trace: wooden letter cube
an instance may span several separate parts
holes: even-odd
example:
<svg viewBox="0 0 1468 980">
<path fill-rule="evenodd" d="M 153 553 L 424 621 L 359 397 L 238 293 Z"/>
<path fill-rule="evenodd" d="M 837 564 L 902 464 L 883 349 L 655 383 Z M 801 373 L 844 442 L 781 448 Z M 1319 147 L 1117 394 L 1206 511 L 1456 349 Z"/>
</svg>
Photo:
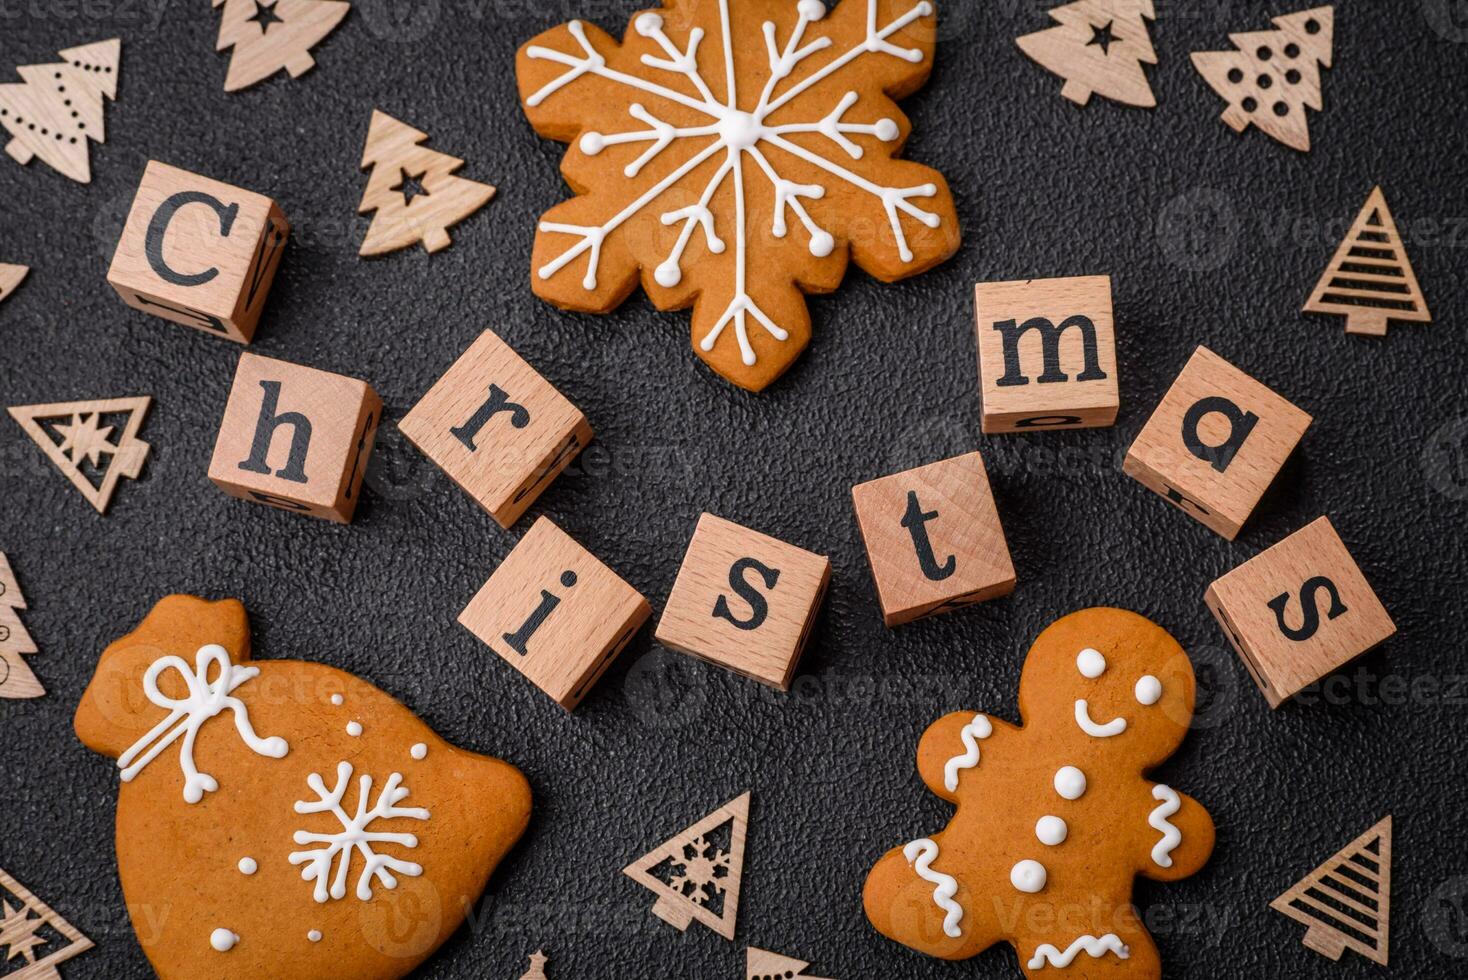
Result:
<svg viewBox="0 0 1468 980">
<path fill-rule="evenodd" d="M 485 330 L 398 424 L 404 435 L 469 494 L 503 527 L 509 528 L 592 438 L 592 430 L 585 416 L 490 330 Z"/>
<path fill-rule="evenodd" d="M 348 524 L 355 510 L 381 416 L 381 400 L 366 382 L 246 352 L 240 359 L 210 464 L 209 478 L 229 495 Z"/>
<path fill-rule="evenodd" d="M 986 433 L 1020 432 L 1043 428 L 1066 429 L 1110 426 L 1114 423 L 1119 405 L 1110 276 L 1085 277 L 982 283 L 976 286 L 975 308 L 982 409 L 982 430 Z"/>
<path fill-rule="evenodd" d="M 1125 472 L 1225 538 L 1233 540 L 1310 425 L 1312 417 L 1209 350 L 1199 346 L 1127 452 L 1123 467 Z"/>
<path fill-rule="evenodd" d="M 270 198 L 154 161 L 148 163 L 106 278 L 126 304 L 145 312 L 245 344 L 251 341 L 291 228 L 282 212 Z"/>
<path fill-rule="evenodd" d="M 574 709 L 647 619 L 652 610 L 642 595 L 548 519 L 541 516 L 460 614 L 457 621 L 569 712 Z"/>
<path fill-rule="evenodd" d="M 884 618 L 888 627 L 1011 593 L 1015 585 L 1015 573 L 981 455 L 971 453 L 857 485 L 852 491 L 857 520 L 866 548 Z"/>
<path fill-rule="evenodd" d="M 1323 516 L 1211 583 L 1204 597 L 1272 708 L 1395 634 L 1395 625 L 1327 518 Z"/>
<path fill-rule="evenodd" d="M 706 513 L 701 516 L 655 633 L 657 640 L 668 647 L 720 665 L 781 690 L 788 690 L 831 576 L 828 559 Z"/>
</svg>

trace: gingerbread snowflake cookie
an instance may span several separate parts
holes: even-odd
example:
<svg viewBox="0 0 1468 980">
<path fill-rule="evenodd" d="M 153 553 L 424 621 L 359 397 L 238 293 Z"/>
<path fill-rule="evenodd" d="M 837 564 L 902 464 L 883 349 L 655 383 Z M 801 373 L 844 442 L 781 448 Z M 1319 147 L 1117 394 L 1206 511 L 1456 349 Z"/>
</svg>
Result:
<svg viewBox="0 0 1468 980">
<path fill-rule="evenodd" d="M 1144 775 L 1174 752 L 1190 726 L 1196 686 L 1187 654 L 1167 632 L 1141 616 L 1120 609 L 1096 608 L 1067 615 L 1042 632 L 1027 655 L 1019 693 L 1022 727 L 971 712 L 950 714 L 929 727 L 918 746 L 918 769 L 929 789 L 958 808 L 946 829 L 888 852 L 870 873 L 863 892 L 867 917 L 881 933 L 920 951 L 946 959 L 966 959 L 1001 941 L 1013 946 L 1026 977 L 1161 978 L 1159 953 L 1130 901 L 1135 876 L 1178 881 L 1200 870 L 1214 846 L 1214 825 L 1200 803 Z"/>
<path fill-rule="evenodd" d="M 88 747 L 117 759 L 121 780 L 116 823 L 117 859 L 123 890 L 139 943 L 160 978 L 309 977 L 397 978 L 408 973 L 459 927 L 494 868 L 528 825 L 531 795 L 523 775 L 504 762 L 455 748 L 438 737 L 404 706 L 364 681 L 319 663 L 250 660 L 249 627 L 241 603 L 174 596 L 162 600 L 135 631 L 107 647 L 75 716 L 76 733 Z"/>
<path fill-rule="evenodd" d="M 608 313 L 640 283 L 658 309 L 692 308 L 693 348 L 714 370 L 743 388 L 761 390 L 786 370 L 808 343 L 812 326 L 803 293 L 831 292 L 844 277 L 848 258 L 877 278 L 891 282 L 927 270 L 953 254 L 960 241 L 953 201 L 940 173 L 897 157 L 911 128 L 893 101 L 918 89 L 931 72 L 936 24 L 933 0 L 842 0 L 830 11 L 821 0 L 669 0 L 666 7 L 634 16 L 623 43 L 581 20 L 545 32 L 520 48 L 516 70 L 525 113 L 539 134 L 571 144 L 561 170 L 578 196 L 550 209 L 539 224 L 532 257 L 533 291 L 560 308 Z"/>
</svg>

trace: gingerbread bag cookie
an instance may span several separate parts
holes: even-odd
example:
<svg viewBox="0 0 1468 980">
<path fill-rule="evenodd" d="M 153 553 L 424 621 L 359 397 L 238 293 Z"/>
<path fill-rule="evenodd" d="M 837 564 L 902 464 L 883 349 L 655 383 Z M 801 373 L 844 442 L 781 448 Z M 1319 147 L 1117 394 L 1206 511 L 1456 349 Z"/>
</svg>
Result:
<svg viewBox="0 0 1468 980">
<path fill-rule="evenodd" d="M 933 957 L 967 959 L 1003 940 L 1013 946 L 1026 977 L 1161 978 L 1159 953 L 1130 901 L 1135 875 L 1168 882 L 1191 876 L 1205 864 L 1215 843 L 1210 815 L 1196 801 L 1144 776 L 1176 750 L 1190 725 L 1196 693 L 1193 672 L 1185 652 L 1167 632 L 1136 613 L 1097 607 L 1063 617 L 1040 634 L 1028 654 L 1020 684 L 1021 728 L 982 714 L 951 713 L 929 727 L 918 746 L 918 770 L 930 790 L 958 807 L 946 829 L 888 852 L 870 873 L 864 889 L 865 914 L 881 933 Z"/>
<path fill-rule="evenodd" d="M 395 978 L 407 974 L 454 932 L 479 896 L 490 874 L 528 825 L 531 793 L 523 776 L 509 764 L 450 746 L 393 698 L 349 674 L 318 663 L 251 660 L 248 622 L 241 603 L 174 596 L 163 599 L 135 631 L 108 646 L 75 715 L 75 731 L 88 747 L 117 759 L 122 781 L 117 808 L 116 851 L 123 890 L 138 941 L 161 978 Z"/>
<path fill-rule="evenodd" d="M 639 283 L 659 310 L 692 308 L 693 348 L 714 370 L 741 387 L 760 391 L 787 369 L 807 345 L 812 327 L 803 294 L 831 292 L 845 275 L 848 256 L 877 279 L 893 281 L 927 270 L 956 252 L 960 238 L 953 201 L 940 173 L 897 158 L 911 127 L 893 101 L 921 88 L 931 70 L 937 24 L 932 0 L 842 0 L 830 11 L 822 0 L 668 0 L 666 7 L 634 16 L 622 44 L 592 25 L 576 20 L 540 35 L 520 48 L 516 64 L 525 114 L 539 134 L 570 144 L 560 169 L 577 196 L 549 210 L 538 227 L 532 258 L 532 286 L 537 295 L 564 309 L 601 313 L 617 307 Z"/>
</svg>

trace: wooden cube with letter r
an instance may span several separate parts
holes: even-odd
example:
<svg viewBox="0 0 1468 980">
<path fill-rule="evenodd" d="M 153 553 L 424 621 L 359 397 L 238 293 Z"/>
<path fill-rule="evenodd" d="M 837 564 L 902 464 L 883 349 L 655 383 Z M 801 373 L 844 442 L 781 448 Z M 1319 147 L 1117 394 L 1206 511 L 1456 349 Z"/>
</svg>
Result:
<svg viewBox="0 0 1468 980">
<path fill-rule="evenodd" d="M 1112 426 L 1116 418 L 1119 403 L 1110 276 L 1109 275 L 981 283 L 976 286 L 975 307 L 983 432 L 992 433 Z"/>
<path fill-rule="evenodd" d="M 707 513 L 700 518 L 656 630 L 656 639 L 665 646 L 712 662 L 779 689 L 788 690 L 826 590 L 831 572 L 829 559 Z"/>
<path fill-rule="evenodd" d="M 1321 517 L 1213 582 L 1205 592 L 1205 600 L 1271 705 L 1276 707 L 1308 686 L 1394 635 L 1396 626 L 1328 519 Z"/>
<path fill-rule="evenodd" d="M 367 383 L 352 378 L 245 352 L 240 359 L 209 467 L 209 478 L 231 496 L 349 524 L 356 508 L 381 415 L 381 399 Z"/>
<path fill-rule="evenodd" d="M 279 206 L 271 198 L 152 160 L 146 167 L 106 278 L 126 304 L 144 312 L 242 343 L 251 342 L 291 228 Z"/>
<path fill-rule="evenodd" d="M 1311 424 L 1311 416 L 1208 349 L 1199 346 L 1129 449 L 1122 465 L 1125 472 L 1225 538 L 1234 539 Z"/>
</svg>

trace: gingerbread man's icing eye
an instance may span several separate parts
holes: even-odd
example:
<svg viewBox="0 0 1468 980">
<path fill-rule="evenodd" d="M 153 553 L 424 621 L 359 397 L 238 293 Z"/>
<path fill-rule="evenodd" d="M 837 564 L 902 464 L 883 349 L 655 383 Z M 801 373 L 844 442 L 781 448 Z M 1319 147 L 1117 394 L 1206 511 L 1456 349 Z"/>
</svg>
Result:
<svg viewBox="0 0 1468 980">
<path fill-rule="evenodd" d="M 1082 675 L 1090 680 L 1100 677 L 1105 672 L 1107 665 L 1104 656 L 1098 651 L 1092 648 L 1085 648 L 1077 656 L 1077 668 Z"/>
<path fill-rule="evenodd" d="M 1139 679 L 1135 687 L 1135 696 L 1137 701 L 1144 706 L 1151 706 L 1157 703 L 1162 695 L 1162 684 L 1155 676 L 1145 675 Z"/>
</svg>

